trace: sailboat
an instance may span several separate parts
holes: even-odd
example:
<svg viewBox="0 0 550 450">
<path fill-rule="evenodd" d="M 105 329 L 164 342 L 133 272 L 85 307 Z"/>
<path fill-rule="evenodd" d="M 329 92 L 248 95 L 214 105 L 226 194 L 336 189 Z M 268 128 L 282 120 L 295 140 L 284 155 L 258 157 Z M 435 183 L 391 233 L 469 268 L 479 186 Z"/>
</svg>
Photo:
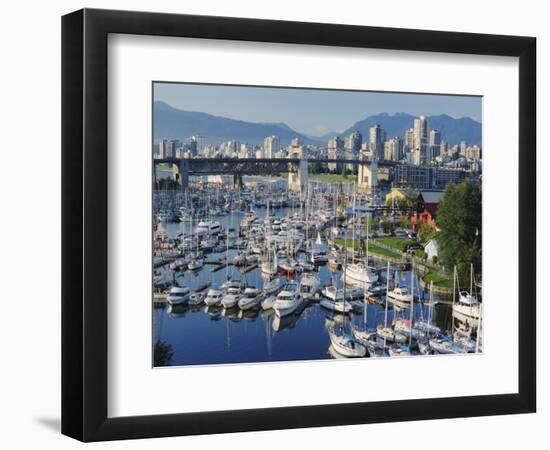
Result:
<svg viewBox="0 0 550 450">
<path fill-rule="evenodd" d="M 397 342 L 402 343 L 406 342 L 406 338 L 404 335 L 396 333 L 392 327 L 388 327 L 388 314 L 389 292 L 389 279 L 390 277 L 389 272 L 390 264 L 389 260 L 387 264 L 386 287 L 385 307 L 384 320 L 384 326 L 382 327 L 378 326 L 376 332 L 377 337 L 384 341 L 384 349 L 386 346 L 386 342 Z"/>
<path fill-rule="evenodd" d="M 463 348 L 459 343 L 455 343 L 454 336 L 454 320 L 455 316 L 452 313 L 452 324 L 451 329 L 453 334 L 448 337 L 436 337 L 429 340 L 429 345 L 432 350 L 437 353 L 442 354 L 450 354 L 465 353 Z M 453 280 L 453 302 L 452 306 L 454 311 L 456 300 L 457 274 L 456 265 L 454 269 Z"/>
</svg>

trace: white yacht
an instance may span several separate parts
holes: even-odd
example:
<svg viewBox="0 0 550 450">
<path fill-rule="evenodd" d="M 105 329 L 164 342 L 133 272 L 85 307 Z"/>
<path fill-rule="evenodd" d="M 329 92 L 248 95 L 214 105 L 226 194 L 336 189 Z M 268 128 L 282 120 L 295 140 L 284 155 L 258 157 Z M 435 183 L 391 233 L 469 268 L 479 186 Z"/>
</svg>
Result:
<svg viewBox="0 0 550 450">
<path fill-rule="evenodd" d="M 195 233 L 200 236 L 201 235 L 211 235 L 218 234 L 221 230 L 221 226 L 219 222 L 215 221 L 208 220 L 206 221 L 200 221 L 197 226 Z"/>
<path fill-rule="evenodd" d="M 354 263 L 346 266 L 345 279 L 346 284 L 363 287 L 370 285 L 378 280 L 378 275 L 372 268 L 365 264 L 361 263 Z"/>
<path fill-rule="evenodd" d="M 218 289 L 210 289 L 207 294 L 204 300 L 205 305 L 210 306 L 214 306 L 220 304 L 221 301 L 224 295 L 222 291 Z"/>
<path fill-rule="evenodd" d="M 236 306 L 241 297 L 241 295 L 232 293 L 226 293 L 223 297 L 221 301 L 221 305 L 225 308 L 231 308 Z"/>
<path fill-rule="evenodd" d="M 189 304 L 192 305 L 197 305 L 201 304 L 204 300 L 206 296 L 206 294 L 203 290 L 199 292 L 192 292 L 190 295 L 189 300 Z"/>
<path fill-rule="evenodd" d="M 244 295 L 238 300 L 238 305 L 241 310 L 246 310 L 251 309 L 260 304 L 262 298 L 261 291 L 258 289 L 249 287 L 244 290 Z"/>
<path fill-rule="evenodd" d="M 301 276 L 299 287 L 299 292 L 301 296 L 305 299 L 310 300 L 314 298 L 317 293 L 320 283 L 319 277 L 313 274 L 306 273 Z"/>
<path fill-rule="evenodd" d="M 275 310 L 275 313 L 278 317 L 282 317 L 294 313 L 302 304 L 303 300 L 301 296 L 298 291 L 296 283 L 290 281 L 285 287 L 277 296 L 277 298 L 273 305 L 273 309 Z"/>
<path fill-rule="evenodd" d="M 331 285 L 330 286 L 326 286 L 321 290 L 322 295 L 330 300 L 335 301 L 339 301 L 344 300 L 344 293 L 343 289 L 339 289 L 335 286 Z"/>
<path fill-rule="evenodd" d="M 394 289 L 388 292 L 388 299 L 391 303 L 395 304 L 400 307 L 409 308 L 413 299 L 413 294 L 409 292 L 409 290 L 405 287 L 395 287 Z"/>
<path fill-rule="evenodd" d="M 477 300 L 477 297 L 465 291 L 460 291 L 457 302 L 453 306 L 453 313 L 460 318 L 469 322 L 477 322 L 480 317 L 480 311 L 479 304 Z"/>
<path fill-rule="evenodd" d="M 167 302 L 171 305 L 186 305 L 189 301 L 189 297 L 190 291 L 189 287 L 185 287 L 173 286 L 169 291 L 167 297 Z"/>
</svg>

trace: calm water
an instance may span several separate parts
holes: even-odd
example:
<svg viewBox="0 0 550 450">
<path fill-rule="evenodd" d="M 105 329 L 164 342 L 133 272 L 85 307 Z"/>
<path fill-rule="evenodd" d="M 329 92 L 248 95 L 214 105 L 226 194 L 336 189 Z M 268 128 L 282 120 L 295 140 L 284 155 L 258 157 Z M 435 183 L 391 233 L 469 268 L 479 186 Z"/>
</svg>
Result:
<svg viewBox="0 0 550 450">
<path fill-rule="evenodd" d="M 323 308 L 317 303 L 308 303 L 306 307 L 297 314 L 280 319 L 270 311 L 250 311 L 242 312 L 237 308 L 226 311 L 222 308 L 209 308 L 204 306 L 172 308 L 167 306 L 154 308 L 154 339 L 169 345 L 172 352 L 171 365 L 189 365 L 327 359 L 332 357 L 326 325 L 335 317 L 333 313 Z M 209 269 L 215 266 L 205 265 L 200 272 L 184 272 L 176 278 L 179 285 L 189 285 L 192 290 L 208 282 L 219 284 L 226 280 L 226 268 L 212 273 Z M 256 269 L 246 274 L 241 274 L 238 268 L 228 267 L 228 276 L 261 288 L 264 282 L 260 270 Z M 444 305 L 437 305 L 431 314 L 435 324 L 446 331 L 451 328 L 450 308 Z M 367 326 L 373 327 L 384 322 L 384 306 L 368 304 L 366 314 Z M 326 265 L 320 267 L 319 275 L 322 287 L 331 281 L 340 283 L 341 272 L 331 272 Z M 167 235 L 189 234 L 196 224 L 166 224 Z M 238 228 L 242 213 L 214 218 L 225 228 Z M 350 321 L 359 326 L 365 322 L 365 312 L 346 315 L 345 325 L 349 327 Z M 415 318 L 428 317 L 428 307 L 415 304 Z M 401 284 L 409 286 L 411 273 L 402 273 Z M 274 215 L 287 215 L 288 209 L 271 210 Z M 208 259 L 217 259 L 225 255 L 221 253 L 208 255 Z M 237 254 L 238 250 L 229 250 L 230 261 Z M 394 318 L 391 307 L 388 311 L 388 323 Z M 256 209 L 260 218 L 265 213 L 265 209 Z M 396 313 L 408 317 L 409 311 Z M 337 320 L 342 320 L 343 316 L 339 315 Z M 416 282 L 415 290 L 419 288 Z"/>
</svg>

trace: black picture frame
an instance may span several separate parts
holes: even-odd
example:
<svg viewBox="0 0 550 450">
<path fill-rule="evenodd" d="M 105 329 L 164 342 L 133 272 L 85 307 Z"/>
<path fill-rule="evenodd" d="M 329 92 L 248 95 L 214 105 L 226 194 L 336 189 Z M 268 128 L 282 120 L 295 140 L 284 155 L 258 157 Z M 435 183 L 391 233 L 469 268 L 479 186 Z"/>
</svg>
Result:
<svg viewBox="0 0 550 450">
<path fill-rule="evenodd" d="M 535 412 L 536 402 L 536 38 L 494 35 L 232 18 L 84 9 L 62 17 L 62 433 L 83 441 L 91 441 L 341 425 Z M 518 393 L 462 397 L 307 406 L 111 418 L 107 416 L 108 383 L 107 292 L 107 193 L 107 38 L 109 33 L 248 41 L 489 55 L 515 56 L 519 58 L 519 271 L 519 380 Z"/>
</svg>

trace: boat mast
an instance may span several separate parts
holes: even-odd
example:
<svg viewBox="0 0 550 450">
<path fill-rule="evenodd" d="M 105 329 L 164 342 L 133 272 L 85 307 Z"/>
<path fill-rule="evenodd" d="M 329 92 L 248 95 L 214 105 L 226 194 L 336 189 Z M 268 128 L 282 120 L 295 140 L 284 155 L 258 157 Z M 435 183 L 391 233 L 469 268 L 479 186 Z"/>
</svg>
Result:
<svg viewBox="0 0 550 450">
<path fill-rule="evenodd" d="M 409 323 L 410 328 L 409 345 L 409 351 L 412 345 L 412 332 L 414 313 L 414 284 L 415 272 L 414 259 L 412 264 L 411 279 L 411 292 L 410 313 L 410 325 Z"/>
<path fill-rule="evenodd" d="M 388 306 L 388 302 L 389 282 L 389 276 L 390 262 L 388 259 L 387 265 L 386 286 L 385 308 L 384 325 L 384 349 L 386 346 L 386 334 L 387 326 Z"/>
<path fill-rule="evenodd" d="M 454 315 L 456 296 L 456 289 L 457 269 L 455 264 L 454 268 L 453 277 L 453 292 L 452 313 L 452 325 L 451 327 L 452 339 L 454 343 Z"/>
</svg>

